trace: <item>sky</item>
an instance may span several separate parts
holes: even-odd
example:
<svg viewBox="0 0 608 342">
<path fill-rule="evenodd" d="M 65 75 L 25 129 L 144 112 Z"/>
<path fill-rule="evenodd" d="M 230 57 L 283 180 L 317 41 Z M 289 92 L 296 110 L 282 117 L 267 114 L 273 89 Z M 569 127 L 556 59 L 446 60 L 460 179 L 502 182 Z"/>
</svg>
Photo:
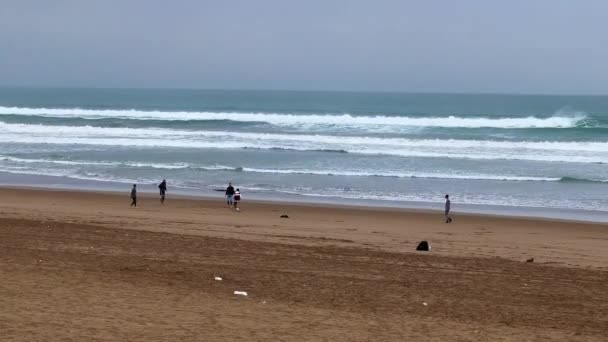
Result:
<svg viewBox="0 0 608 342">
<path fill-rule="evenodd" d="M 346 0 L 171 0 L 0 0 L 0 81 L 1 85 L 92 87 L 323 90 L 482 93 L 608 94 L 608 0 L 517 0 L 501 1 L 479 0 L 370 0 L 366 1 Z"/>
</svg>

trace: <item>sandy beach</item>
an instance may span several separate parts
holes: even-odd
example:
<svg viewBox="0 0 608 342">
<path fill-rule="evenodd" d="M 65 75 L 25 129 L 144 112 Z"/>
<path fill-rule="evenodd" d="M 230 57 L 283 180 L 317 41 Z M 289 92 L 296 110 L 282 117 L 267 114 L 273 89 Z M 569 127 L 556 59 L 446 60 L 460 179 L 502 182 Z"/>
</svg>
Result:
<svg viewBox="0 0 608 342">
<path fill-rule="evenodd" d="M 440 212 L 405 211 L 393 209 L 291 205 L 276 203 L 243 203 L 239 214 L 225 208 L 222 199 L 169 198 L 163 207 L 156 196 L 146 195 L 139 199 L 139 208 L 130 208 L 128 194 L 0 188 L 0 340 L 5 341 L 396 341 L 605 341 L 608 337 L 608 225 L 603 224 L 458 214 L 457 203 L 453 204 L 455 224 L 445 225 Z M 413 251 L 420 240 L 431 241 L 432 253 Z M 248 297 L 233 295 L 234 290 L 247 291 Z"/>
</svg>

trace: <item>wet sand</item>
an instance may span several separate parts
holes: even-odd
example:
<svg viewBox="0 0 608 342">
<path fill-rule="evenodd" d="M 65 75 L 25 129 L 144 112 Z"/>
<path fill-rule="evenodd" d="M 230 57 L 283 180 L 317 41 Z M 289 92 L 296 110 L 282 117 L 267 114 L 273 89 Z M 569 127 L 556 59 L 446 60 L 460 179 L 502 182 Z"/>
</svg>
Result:
<svg viewBox="0 0 608 342">
<path fill-rule="evenodd" d="M 371 208 L 333 207 L 244 202 L 240 214 L 224 208 L 222 200 L 169 199 L 162 207 L 156 197 L 140 197 L 138 209 L 129 208 L 128 191 L 123 194 L 15 189 L 0 189 L 0 341 L 246 341 L 269 340 L 294 341 L 527 341 L 531 340 L 604 341 L 608 338 L 608 225 L 598 224 L 458 214 L 455 202 L 454 224 L 444 225 L 441 213 Z M 424 239 L 432 242 L 432 253 L 414 252 L 417 242 Z M 248 291 L 247 297 L 233 295 L 234 290 Z"/>
</svg>

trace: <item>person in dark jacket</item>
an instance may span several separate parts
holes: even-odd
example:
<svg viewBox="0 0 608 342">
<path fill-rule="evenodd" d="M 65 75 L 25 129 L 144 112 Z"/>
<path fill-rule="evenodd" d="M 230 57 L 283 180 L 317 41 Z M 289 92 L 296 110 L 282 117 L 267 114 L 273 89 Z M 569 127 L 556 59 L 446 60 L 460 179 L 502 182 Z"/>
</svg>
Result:
<svg viewBox="0 0 608 342">
<path fill-rule="evenodd" d="M 235 193 L 235 190 L 231 183 L 230 182 L 225 192 L 226 198 L 227 207 L 232 208 L 233 204 L 233 197 Z"/>
<path fill-rule="evenodd" d="M 137 205 L 137 195 L 136 184 L 133 184 L 133 186 L 131 190 L 130 196 L 132 200 L 132 202 L 130 206 L 132 206 L 136 207 Z"/>
<path fill-rule="evenodd" d="M 167 187 L 166 181 L 164 178 L 161 183 L 158 186 L 160 193 L 160 200 L 161 204 L 164 204 Z"/>
</svg>

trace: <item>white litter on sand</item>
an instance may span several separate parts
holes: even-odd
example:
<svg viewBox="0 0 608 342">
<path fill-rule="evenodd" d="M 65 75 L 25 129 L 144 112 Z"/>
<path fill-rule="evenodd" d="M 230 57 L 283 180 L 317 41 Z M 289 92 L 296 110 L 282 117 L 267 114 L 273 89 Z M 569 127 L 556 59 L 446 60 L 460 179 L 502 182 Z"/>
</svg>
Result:
<svg viewBox="0 0 608 342">
<path fill-rule="evenodd" d="M 248 296 L 247 292 L 243 291 L 234 291 L 234 294 L 237 295 Z"/>
<path fill-rule="evenodd" d="M 427 306 L 429 305 L 425 302 L 421 303 L 425 306 Z"/>
<path fill-rule="evenodd" d="M 213 278 L 217 281 L 221 281 L 224 279 L 220 278 L 222 277 L 216 276 Z"/>
</svg>

